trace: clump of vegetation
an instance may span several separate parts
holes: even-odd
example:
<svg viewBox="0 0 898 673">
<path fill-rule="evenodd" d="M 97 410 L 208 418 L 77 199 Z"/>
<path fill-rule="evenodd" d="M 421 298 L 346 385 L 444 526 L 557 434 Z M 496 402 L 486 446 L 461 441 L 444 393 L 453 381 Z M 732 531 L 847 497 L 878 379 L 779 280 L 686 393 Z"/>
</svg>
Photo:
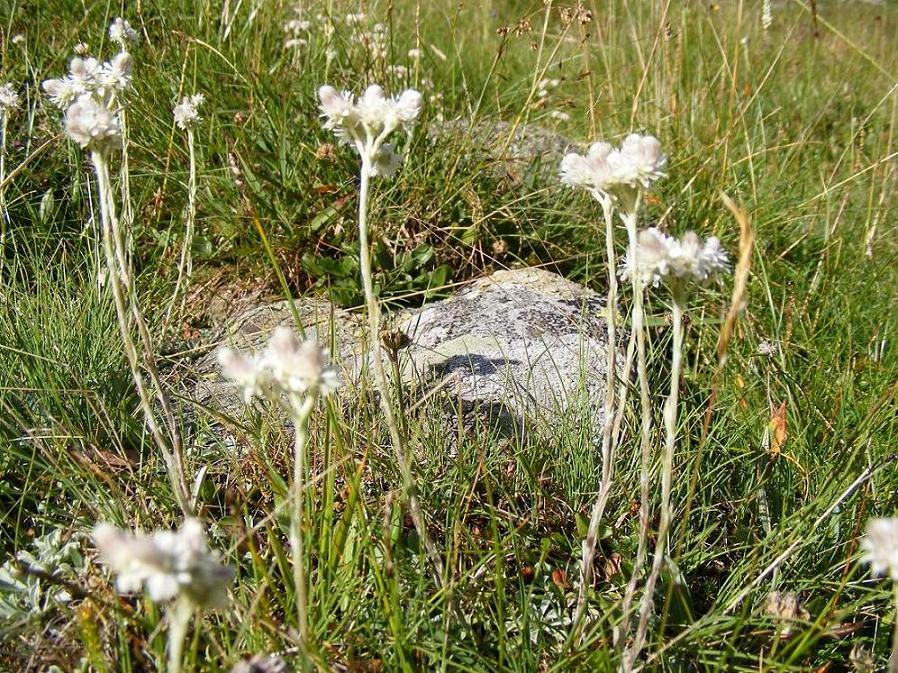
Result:
<svg viewBox="0 0 898 673">
<path fill-rule="evenodd" d="M 897 670 L 895 498 L 895 196 L 898 52 L 895 7 L 756 3 L 735 7 L 634 3 L 262 2 L 138 3 L 121 19 L 100 6 L 41 0 L 0 9 L 0 545 L 0 669 L 77 671 L 445 670 L 504 671 L 651 670 Z M 543 266 L 605 293 L 609 344 L 601 442 L 563 424 L 552 437 L 500 437 L 479 429 L 448 439 L 405 395 L 398 376 L 405 343 L 390 329 L 392 309 L 417 307 L 476 276 L 518 266 Z M 225 305 L 241 295 L 321 295 L 364 316 L 359 377 L 341 382 L 323 343 L 278 328 L 261 353 L 237 353 L 209 337 L 234 308 L 208 309 L 226 291 Z M 229 413 L 194 401 L 188 374 L 193 358 L 213 350 L 247 405 Z"/>
</svg>

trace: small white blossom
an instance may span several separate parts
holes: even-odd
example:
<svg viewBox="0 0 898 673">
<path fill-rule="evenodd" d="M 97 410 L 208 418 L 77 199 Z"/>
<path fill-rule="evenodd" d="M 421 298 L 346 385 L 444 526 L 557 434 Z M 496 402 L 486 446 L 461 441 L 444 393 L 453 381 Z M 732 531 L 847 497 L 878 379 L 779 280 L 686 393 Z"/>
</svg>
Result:
<svg viewBox="0 0 898 673">
<path fill-rule="evenodd" d="M 25 36 L 22 34 L 15 34 L 11 39 L 11 43 L 15 45 L 17 45 L 25 42 L 26 40 Z"/>
<path fill-rule="evenodd" d="M 769 357 L 773 357 L 778 354 L 779 348 L 775 342 L 768 340 L 762 340 L 757 347 L 757 354 Z"/>
<path fill-rule="evenodd" d="M 559 121 L 570 121 L 570 115 L 563 111 L 555 110 L 550 113 L 550 117 Z"/>
<path fill-rule="evenodd" d="M 7 112 L 18 108 L 20 103 L 20 98 L 18 94 L 11 83 L 6 83 L 0 86 L 0 113 Z"/>
<path fill-rule="evenodd" d="M 99 152 L 105 152 L 120 145 L 121 141 L 121 128 L 119 118 L 103 104 L 97 102 L 94 97 L 89 94 L 82 94 L 66 111 L 64 122 L 64 127 L 67 134 L 83 148 Z"/>
<path fill-rule="evenodd" d="M 83 87 L 77 84 L 68 78 L 55 79 L 45 80 L 42 84 L 43 89 L 50 97 L 52 103 L 61 109 L 67 108 L 80 94 L 84 93 Z"/>
<path fill-rule="evenodd" d="M 421 49 L 414 48 L 409 50 L 407 54 L 409 59 L 414 60 L 419 60 L 423 57 L 423 53 Z"/>
<path fill-rule="evenodd" d="M 89 46 L 83 42 L 79 42 L 73 46 L 73 52 L 77 55 L 83 57 L 89 55 Z"/>
<path fill-rule="evenodd" d="M 262 358 L 263 365 L 270 373 L 272 380 L 285 392 L 303 394 L 309 391 L 317 391 L 326 396 L 336 390 L 339 384 L 336 370 L 326 364 L 327 352 L 322 349 L 313 341 L 301 342 L 291 329 L 284 327 L 280 327 L 274 330 Z"/>
<path fill-rule="evenodd" d="M 670 271 L 670 252 L 675 242 L 673 238 L 665 234 L 653 226 L 638 233 L 635 253 L 629 249 L 622 261 L 622 277 L 626 280 L 631 280 L 637 277 L 641 279 L 643 283 L 657 286 L 660 282 Z"/>
<path fill-rule="evenodd" d="M 132 28 L 129 22 L 118 16 L 111 24 L 109 28 L 109 38 L 123 49 L 130 43 L 136 42 L 139 36 L 136 30 Z"/>
<path fill-rule="evenodd" d="M 362 156 L 363 162 L 372 163 L 377 159 L 377 154 L 389 134 L 400 127 L 410 129 L 420 114 L 423 102 L 421 94 L 410 88 L 396 98 L 387 98 L 379 85 L 370 85 L 357 100 L 348 92 L 339 92 L 331 86 L 322 86 L 318 93 L 325 128 L 331 130 L 344 142 L 353 143 Z"/>
<path fill-rule="evenodd" d="M 663 279 L 675 284 L 679 281 L 703 283 L 728 268 L 728 258 L 717 237 L 710 237 L 704 242 L 693 232 L 688 232 L 679 240 L 665 234 L 656 228 L 650 228 L 640 232 L 637 239 L 636 252 L 628 251 L 623 261 L 622 276 L 627 280 L 638 276 L 644 283 L 657 286 Z"/>
<path fill-rule="evenodd" d="M 350 13 L 345 16 L 345 23 L 351 26 L 360 24 L 366 21 L 367 17 L 366 14 L 360 12 L 358 13 Z"/>
<path fill-rule="evenodd" d="M 131 84 L 132 62 L 131 56 L 126 52 L 120 52 L 109 62 L 102 65 L 97 74 L 96 82 L 101 94 L 108 92 L 109 95 L 114 95 L 119 92 L 127 90 Z"/>
<path fill-rule="evenodd" d="M 701 283 L 706 281 L 712 276 L 725 271 L 728 267 L 728 256 L 722 248 L 718 239 L 712 236 L 703 241 L 693 232 L 688 232 L 678 240 L 674 239 L 669 250 L 669 257 L 670 273 L 676 277 Z"/>
<path fill-rule="evenodd" d="M 649 188 L 653 182 L 665 176 L 667 157 L 662 153 L 660 142 L 652 135 L 629 134 L 624 140 L 619 151 L 612 156 L 615 174 L 618 180 L 633 187 Z"/>
<path fill-rule="evenodd" d="M 228 586 L 234 575 L 233 569 L 220 563 L 217 554 L 209 550 L 202 525 L 198 520 L 190 518 L 177 531 L 161 530 L 150 533 L 125 531 L 107 523 L 98 524 L 94 529 L 93 538 L 104 561 L 117 576 L 117 588 L 122 594 L 145 590 L 153 601 L 166 602 L 184 595 L 200 606 L 221 607 L 226 603 Z"/>
<path fill-rule="evenodd" d="M 340 386 L 336 369 L 326 363 L 329 354 L 312 341 L 301 342 L 291 330 L 285 327 L 280 327 L 274 330 L 267 346 L 260 356 L 243 356 L 227 348 L 221 349 L 217 355 L 224 376 L 242 388 L 247 403 L 255 396 L 276 397 L 283 393 L 302 395 L 311 392 L 328 396 Z"/>
<path fill-rule="evenodd" d="M 183 98 L 182 101 L 173 108 L 173 115 L 175 123 L 180 129 L 184 130 L 195 127 L 201 120 L 198 110 L 199 106 L 204 102 L 205 98 L 202 94 L 195 94 L 192 96 Z"/>
<path fill-rule="evenodd" d="M 880 576 L 887 575 L 894 581 L 898 581 L 898 518 L 875 518 L 868 522 L 866 534 L 861 542 L 862 556 L 862 562 L 870 565 L 874 575 Z"/>
<path fill-rule="evenodd" d="M 268 384 L 268 378 L 267 373 L 256 358 L 243 356 L 229 348 L 223 348 L 218 351 L 217 357 L 224 376 L 232 381 L 242 389 L 245 403 L 249 404 L 253 397 L 264 395 Z"/>
<path fill-rule="evenodd" d="M 284 44 L 284 48 L 289 50 L 294 49 L 298 49 L 306 47 L 309 43 L 307 39 L 301 38 L 291 38 L 286 40 Z"/>
<path fill-rule="evenodd" d="M 603 142 L 598 142 L 591 145 L 586 155 L 582 155 L 575 153 L 567 153 L 562 160 L 560 170 L 560 176 L 562 183 L 575 187 L 583 187 L 598 195 L 606 195 L 619 185 L 619 181 L 610 158 L 616 151 L 610 144 Z"/>
</svg>

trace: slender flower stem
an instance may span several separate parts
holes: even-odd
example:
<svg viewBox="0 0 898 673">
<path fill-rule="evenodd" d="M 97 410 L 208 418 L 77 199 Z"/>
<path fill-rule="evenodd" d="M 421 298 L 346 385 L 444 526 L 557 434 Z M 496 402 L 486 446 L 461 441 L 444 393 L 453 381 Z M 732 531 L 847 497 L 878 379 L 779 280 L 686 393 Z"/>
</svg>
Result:
<svg viewBox="0 0 898 673">
<path fill-rule="evenodd" d="M 131 255 L 133 248 L 133 206 L 131 202 L 130 185 L 129 156 L 128 152 L 129 144 L 129 138 L 126 111 L 122 108 L 119 112 L 119 117 L 122 133 L 120 188 L 123 205 L 122 214 L 122 223 L 120 228 L 117 217 L 114 223 L 117 247 L 116 251 L 122 271 L 122 275 L 127 286 L 131 286 L 132 271 L 131 266 Z M 126 232 L 123 239 L 122 231 Z"/>
<path fill-rule="evenodd" d="M 176 284 L 166 316 L 166 324 L 179 295 L 183 284 L 188 285 L 192 276 L 192 251 L 195 223 L 197 187 L 196 172 L 195 149 L 194 133 L 192 128 L 188 126 L 187 131 L 187 139 L 189 160 L 188 173 L 188 197 L 184 238 L 178 268 L 178 273 Z"/>
<path fill-rule="evenodd" d="M 0 110 L 0 270 L 1 272 L 4 264 L 6 249 L 6 242 L 7 228 L 10 221 L 6 200 L 5 190 L 6 165 L 8 111 L 4 111 Z"/>
<path fill-rule="evenodd" d="M 602 452 L 602 473 L 598 496 L 592 510 L 588 532 L 583 544 L 583 555 L 581 569 L 581 580 L 574 620 L 575 642 L 580 642 L 582 638 L 582 623 L 588 596 L 588 591 L 592 578 L 592 568 L 601 521 L 610 491 L 613 468 L 612 432 L 615 402 L 617 340 L 615 318 L 616 314 L 617 292 L 616 262 L 614 248 L 614 208 L 610 197 L 604 195 L 599 198 L 603 211 L 605 224 L 606 258 L 609 285 L 606 300 L 607 322 L 607 335 L 606 394 L 603 413 Z"/>
<path fill-rule="evenodd" d="M 361 276 L 367 306 L 369 349 L 373 363 L 375 383 L 378 389 L 380 405 L 387 424 L 402 480 L 403 493 L 419 537 L 430 561 L 435 580 L 441 589 L 446 585 L 440 556 L 427 530 L 426 523 L 418 500 L 417 491 L 405 445 L 394 414 L 391 391 L 384 366 L 380 338 L 380 307 L 374 294 L 367 223 L 367 205 L 372 167 L 370 163 L 373 150 L 362 153 L 361 181 L 358 214 Z"/>
<path fill-rule="evenodd" d="M 169 628 L 167 648 L 167 673 L 181 673 L 183 662 L 183 651 L 188 629 L 194 610 L 192 602 L 182 595 L 168 610 Z"/>
<path fill-rule="evenodd" d="M 290 525 L 290 535 L 293 552 L 293 568 L 300 647 L 304 652 L 308 639 L 308 609 L 303 537 L 303 499 L 305 483 L 307 448 L 309 436 L 309 419 L 317 400 L 317 394 L 309 394 L 302 402 L 295 396 L 291 401 L 294 419 L 294 468 L 292 489 L 293 509 Z"/>
<path fill-rule="evenodd" d="M 892 650 L 889 660 L 889 673 L 898 673 L 898 582 L 893 582 L 893 595 L 896 609 L 895 626 L 893 627 Z"/>
<path fill-rule="evenodd" d="M 162 390 L 155 364 L 150 337 L 136 303 L 132 288 L 121 272 L 120 259 L 116 254 L 117 244 L 122 241 L 115 233 L 119 231 L 110 181 L 108 164 L 102 153 L 94 151 L 91 155 L 97 178 L 102 227 L 102 236 L 109 283 L 111 287 L 124 349 L 146 421 L 154 440 L 161 451 L 177 502 L 186 516 L 192 514 L 191 506 L 180 453 L 180 439 L 168 401 Z M 150 394 L 144 381 L 137 348 L 130 332 L 129 314 L 137 325 L 144 348 L 144 364 L 156 389 L 156 398 L 166 415 L 173 446 L 164 437 L 154 409 Z M 131 300 L 130 311 L 127 300 Z"/>
<path fill-rule="evenodd" d="M 647 374 L 644 322 L 644 283 L 640 275 L 633 273 L 632 278 L 633 302 L 631 322 L 636 341 L 637 367 L 640 395 L 641 419 L 640 445 L 641 453 L 640 488 L 640 508 L 639 512 L 640 530 L 634 567 L 624 595 L 621 620 L 614 639 L 619 650 L 623 647 L 629 628 L 631 607 L 639 574 L 645 563 L 650 511 L 651 433 L 652 413 Z M 622 216 L 628 234 L 629 248 L 632 254 L 636 250 L 637 240 L 637 218 L 640 199 L 637 194 L 631 209 Z"/>
<path fill-rule="evenodd" d="M 670 391 L 664 407 L 665 447 L 662 465 L 661 479 L 662 485 L 660 522 L 651 571 L 647 579 L 641 604 L 639 620 L 635 640 L 629 656 L 629 665 L 633 665 L 645 643 L 649 615 L 652 609 L 654 590 L 662 568 L 666 551 L 666 545 L 671 519 L 671 487 L 675 450 L 679 387 L 682 365 L 684 299 L 680 292 L 673 291 L 672 318 L 673 340 L 672 349 Z"/>
</svg>

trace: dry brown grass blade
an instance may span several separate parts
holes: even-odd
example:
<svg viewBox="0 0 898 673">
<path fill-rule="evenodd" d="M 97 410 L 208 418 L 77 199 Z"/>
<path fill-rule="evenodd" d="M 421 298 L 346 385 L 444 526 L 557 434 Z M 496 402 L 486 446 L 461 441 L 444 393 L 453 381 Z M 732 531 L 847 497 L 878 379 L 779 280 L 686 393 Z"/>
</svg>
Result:
<svg viewBox="0 0 898 673">
<path fill-rule="evenodd" d="M 712 377 L 711 393 L 705 413 L 702 429 L 701 444 L 705 443 L 720 385 L 720 376 L 727 362 L 729 345 L 732 338 L 738 316 L 745 309 L 747 284 L 754 244 L 754 235 L 748 214 L 743 208 L 735 203 L 725 192 L 721 192 L 721 198 L 724 204 L 733 215 L 740 227 L 739 255 L 734 272 L 734 284 L 728 312 L 718 338 L 716 350 L 718 362 Z"/>
<path fill-rule="evenodd" d="M 703 456 L 713 412 L 720 387 L 720 379 L 727 361 L 729 347 L 739 314 L 744 310 L 746 302 L 746 290 L 754 244 L 754 235 L 747 212 L 733 201 L 726 193 L 721 192 L 721 198 L 736 220 L 740 228 L 739 254 L 734 271 L 734 284 L 728 311 L 717 340 L 717 363 L 711 379 L 711 391 L 703 419 L 701 436 L 690 477 L 690 483 L 685 504 L 683 521 L 688 521 L 697 487 Z M 682 548 L 688 526 L 682 526 L 680 532 L 677 547 Z"/>
</svg>

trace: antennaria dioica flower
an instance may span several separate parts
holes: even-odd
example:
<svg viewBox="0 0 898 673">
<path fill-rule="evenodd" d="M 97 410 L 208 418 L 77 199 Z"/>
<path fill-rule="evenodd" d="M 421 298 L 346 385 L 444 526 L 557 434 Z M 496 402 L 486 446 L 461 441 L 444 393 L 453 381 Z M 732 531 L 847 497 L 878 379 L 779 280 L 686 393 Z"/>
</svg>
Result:
<svg viewBox="0 0 898 673">
<path fill-rule="evenodd" d="M 729 260 L 718 239 L 712 236 L 703 241 L 695 232 L 688 232 L 677 240 L 653 227 L 639 232 L 635 245 L 629 249 L 623 262 L 622 275 L 644 286 L 663 284 L 671 293 L 672 341 L 670 388 L 664 407 L 665 443 L 661 469 L 661 509 L 653 560 L 642 598 L 636 635 L 624 663 L 624 670 L 631 670 L 645 642 L 655 587 L 663 566 L 667 548 L 667 539 L 672 519 L 671 491 L 676 443 L 676 432 L 679 398 L 679 383 L 682 371 L 683 331 L 683 319 L 692 286 L 706 282 L 727 271 Z"/>
<path fill-rule="evenodd" d="M 73 57 L 67 77 L 43 81 L 43 88 L 64 114 L 63 125 L 66 134 L 83 149 L 89 152 L 96 176 L 101 219 L 101 236 L 107 276 L 113 297 L 123 345 L 148 428 L 163 457 L 176 500 L 184 513 L 190 515 L 192 510 L 185 474 L 180 431 L 169 400 L 163 389 L 156 364 L 153 341 L 140 310 L 129 266 L 127 248 L 116 210 L 110 176 L 109 161 L 113 154 L 122 149 L 123 137 L 120 110 L 126 103 L 122 94 L 131 86 L 132 64 L 130 54 L 121 52 L 105 64 L 93 58 Z M 140 355 L 131 334 L 131 322 L 136 327 L 142 350 Z M 166 438 L 152 399 L 153 395 L 165 420 Z M 153 389 L 152 396 L 144 381 L 144 370 L 150 379 Z"/>
<path fill-rule="evenodd" d="M 607 391 L 604 406 L 605 420 L 602 439 L 602 474 L 599 492 L 591 514 L 589 527 L 583 546 L 580 586 L 574 622 L 578 638 L 586 603 L 599 527 L 611 486 L 616 439 L 614 428 L 619 427 L 626 401 L 626 387 L 623 381 L 616 401 L 615 391 L 616 355 L 617 345 L 615 315 L 617 300 L 616 267 L 614 244 L 614 212 L 619 207 L 632 246 L 636 236 L 636 225 L 642 192 L 649 189 L 655 181 L 664 176 L 666 157 L 661 151 L 660 144 L 654 137 L 630 134 L 618 149 L 605 142 L 593 143 L 585 155 L 570 153 L 563 157 L 560 168 L 560 176 L 563 183 L 587 190 L 602 206 L 605 221 L 606 265 L 609 281 L 606 303 L 608 331 Z M 640 542 L 638 547 L 636 569 L 644 563 L 648 521 L 647 501 L 649 488 L 651 411 L 646 364 L 644 327 L 643 285 L 638 279 L 632 283 L 633 297 L 631 345 L 625 362 L 628 372 L 632 362 L 632 346 L 635 339 L 641 404 L 641 479 Z M 634 593 L 636 572 L 633 573 L 624 598 L 622 623 L 615 635 L 616 642 L 628 627 L 630 605 Z"/>
<path fill-rule="evenodd" d="M 370 182 L 372 177 L 391 177 L 398 169 L 402 159 L 386 141 L 393 132 L 399 129 L 410 131 L 420 114 L 423 102 L 421 93 L 409 88 L 396 97 L 387 97 L 379 85 L 370 85 L 357 100 L 352 93 L 339 91 L 328 85 L 320 87 L 318 93 L 324 126 L 333 132 L 342 143 L 352 146 L 361 158 L 361 177 L 358 211 L 359 251 L 361 275 L 367 310 L 369 352 L 382 411 L 391 436 L 391 440 L 402 479 L 403 494 L 407 502 L 414 524 L 432 565 L 435 578 L 440 587 L 444 586 L 442 562 L 429 534 L 419 502 L 409 456 L 395 414 L 391 387 L 385 370 L 380 339 L 380 306 L 374 292 L 367 217 Z"/>
<path fill-rule="evenodd" d="M 291 490 L 293 510 L 290 520 L 290 538 L 293 551 L 293 565 L 298 625 L 301 646 L 304 653 L 308 638 L 308 608 L 303 537 L 303 497 L 306 481 L 307 448 L 309 436 L 309 420 L 320 396 L 331 395 L 340 386 L 336 370 L 327 364 L 328 354 L 313 341 L 300 342 L 292 330 L 280 326 L 272 333 L 267 346 L 261 355 L 241 355 L 226 347 L 217 352 L 223 375 L 242 388 L 245 400 L 248 404 L 254 396 L 264 397 L 284 405 L 294 424 L 294 470 Z"/>
<path fill-rule="evenodd" d="M 186 133 L 188 152 L 188 199 L 186 211 L 184 239 L 180 256 L 176 284 L 166 318 L 171 313 L 180 291 L 182 283 L 189 284 L 192 276 L 193 267 L 192 260 L 192 249 L 194 234 L 196 210 L 197 184 L 196 156 L 194 130 L 201 120 L 198 108 L 205 102 L 204 94 L 194 94 L 189 97 L 184 97 L 173 109 L 173 117 L 175 125 Z"/>
<path fill-rule="evenodd" d="M 150 533 L 125 531 L 107 523 L 100 523 L 94 528 L 93 538 L 103 560 L 117 576 L 116 587 L 120 593 L 132 593 L 144 590 L 154 602 L 166 604 L 169 623 L 168 654 L 168 673 L 177 673 L 181 670 L 183 647 L 190 621 L 198 609 L 212 609 L 224 607 L 227 601 L 227 589 L 234 576 L 234 570 L 220 563 L 218 554 L 209 550 L 202 524 L 196 519 L 188 517 L 177 531 L 159 530 Z"/>
</svg>

